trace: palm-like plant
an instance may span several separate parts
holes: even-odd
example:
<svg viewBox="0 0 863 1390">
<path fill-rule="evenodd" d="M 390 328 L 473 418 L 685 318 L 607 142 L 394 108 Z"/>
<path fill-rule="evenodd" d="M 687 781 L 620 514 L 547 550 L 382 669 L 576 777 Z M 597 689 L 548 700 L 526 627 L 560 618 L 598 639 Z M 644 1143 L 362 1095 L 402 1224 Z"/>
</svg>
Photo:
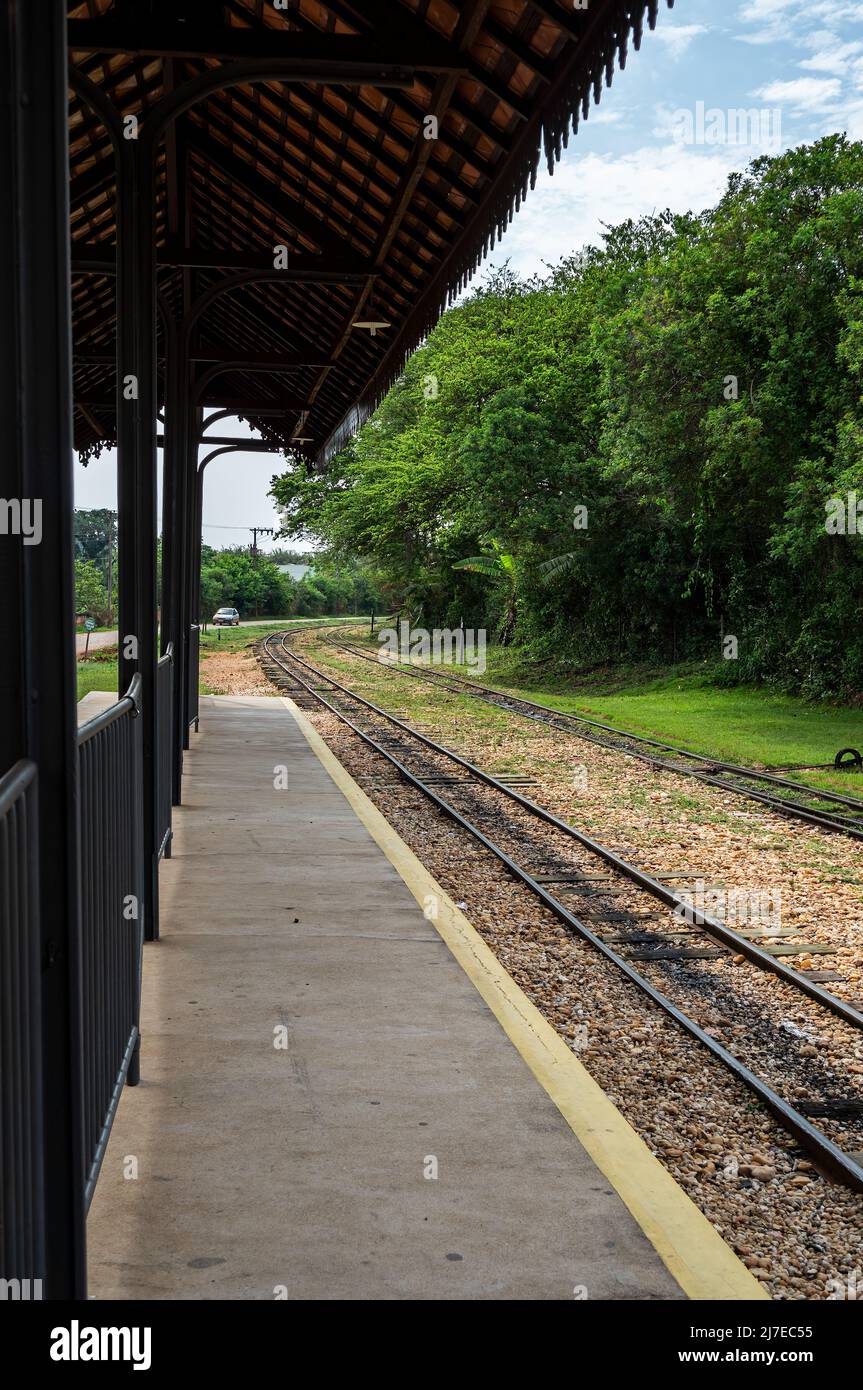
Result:
<svg viewBox="0 0 863 1390">
<path fill-rule="evenodd" d="M 504 582 L 505 586 L 505 605 L 504 614 L 498 634 L 501 645 L 505 646 L 510 643 L 514 632 L 517 612 L 516 601 L 516 576 L 515 557 L 503 551 L 498 542 L 492 540 L 492 552 L 464 559 L 454 564 L 453 569 L 480 574 Z"/>
<path fill-rule="evenodd" d="M 542 562 L 537 568 L 544 584 L 548 585 L 574 567 L 577 558 L 577 552 L 567 552 Z"/>
</svg>

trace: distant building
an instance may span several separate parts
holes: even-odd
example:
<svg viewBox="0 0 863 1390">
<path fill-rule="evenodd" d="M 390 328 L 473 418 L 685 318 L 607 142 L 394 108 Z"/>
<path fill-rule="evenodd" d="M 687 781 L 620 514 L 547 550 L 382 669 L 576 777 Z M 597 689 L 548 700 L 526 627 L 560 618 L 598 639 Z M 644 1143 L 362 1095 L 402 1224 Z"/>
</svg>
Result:
<svg viewBox="0 0 863 1390">
<path fill-rule="evenodd" d="M 307 564 L 295 563 L 289 563 L 285 564 L 279 564 L 277 567 L 280 573 L 288 575 L 294 582 L 298 582 L 308 574 L 313 573 L 313 566 Z"/>
</svg>

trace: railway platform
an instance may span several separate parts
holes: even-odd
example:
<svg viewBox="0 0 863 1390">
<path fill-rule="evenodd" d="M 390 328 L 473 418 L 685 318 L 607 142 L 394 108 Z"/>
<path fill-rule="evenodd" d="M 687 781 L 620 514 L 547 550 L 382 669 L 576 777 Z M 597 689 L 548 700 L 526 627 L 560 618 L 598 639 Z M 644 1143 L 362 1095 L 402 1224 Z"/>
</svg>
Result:
<svg viewBox="0 0 863 1390">
<path fill-rule="evenodd" d="M 281 698 L 201 697 L 206 717 L 184 765 L 184 804 L 175 812 L 172 856 L 160 869 L 161 937 L 144 952 L 141 1082 L 121 1099 L 88 1222 L 89 1288 L 94 1299 L 567 1299 L 657 1300 L 764 1297 L 762 1289 L 651 1154 L 486 948 L 473 929 L 326 748 L 301 712 Z M 90 695 L 79 711 L 87 719 L 114 697 Z M 438 920 L 428 921 L 421 905 L 436 897 Z"/>
</svg>

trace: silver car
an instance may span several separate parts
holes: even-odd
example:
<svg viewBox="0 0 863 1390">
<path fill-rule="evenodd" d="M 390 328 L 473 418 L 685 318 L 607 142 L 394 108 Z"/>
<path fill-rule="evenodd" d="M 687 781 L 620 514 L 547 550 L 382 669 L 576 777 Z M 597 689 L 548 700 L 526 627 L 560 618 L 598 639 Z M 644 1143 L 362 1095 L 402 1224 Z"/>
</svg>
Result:
<svg viewBox="0 0 863 1390">
<path fill-rule="evenodd" d="M 240 622 L 240 616 L 238 610 L 232 607 L 221 607 L 215 614 L 212 619 L 213 625 L 220 626 L 227 625 L 238 626 Z"/>
</svg>

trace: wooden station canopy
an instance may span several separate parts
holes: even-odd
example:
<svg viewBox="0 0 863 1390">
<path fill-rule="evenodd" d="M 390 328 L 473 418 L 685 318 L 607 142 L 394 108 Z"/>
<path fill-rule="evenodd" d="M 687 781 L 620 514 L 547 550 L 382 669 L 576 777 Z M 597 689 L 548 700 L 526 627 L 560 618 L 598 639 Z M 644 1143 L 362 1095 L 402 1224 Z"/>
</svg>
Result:
<svg viewBox="0 0 863 1390">
<path fill-rule="evenodd" d="M 396 378 L 406 359 L 506 228 L 545 162 L 551 170 L 573 130 L 657 17 L 658 0 L 304 0 L 78 0 L 68 5 L 68 45 L 73 69 L 102 93 L 123 121 L 126 139 L 199 78 L 197 100 L 179 100 L 155 150 L 154 217 L 160 319 L 158 404 L 165 406 L 165 322 L 205 298 L 187 347 L 196 404 L 239 413 L 270 440 L 319 465 L 350 436 Z M 117 185 L 115 155 L 107 127 L 73 81 L 70 112 L 70 179 L 75 443 L 85 459 L 117 441 L 116 310 Z M 230 63 L 233 85 L 221 88 L 207 78 Z"/>
<path fill-rule="evenodd" d="M 137 1080 L 141 940 L 159 935 L 159 862 L 171 843 L 171 807 L 183 794 L 183 754 L 198 723 L 201 517 L 204 472 L 210 459 L 239 445 L 209 432 L 215 412 L 242 416 L 277 450 L 322 468 L 398 376 L 407 358 L 508 225 L 545 162 L 552 169 L 573 129 L 656 17 L 660 0 L 0 0 L 0 411 L 8 446 L 0 456 L 0 490 L 8 513 L 28 502 L 40 511 L 40 541 L 0 534 L 0 880 L 0 925 L 15 945 L 11 985 L 0 996 L 0 1023 L 28 1063 L 1 1105 L 0 1157 L 12 1220 L 0 1224 L 0 1277 L 45 1277 L 48 1298 L 86 1298 L 86 1210 L 122 1085 Z M 76 691 L 73 445 L 86 458 L 117 444 L 118 701 L 79 735 Z M 119 902 L 136 904 L 135 928 L 119 925 Z"/>
</svg>

